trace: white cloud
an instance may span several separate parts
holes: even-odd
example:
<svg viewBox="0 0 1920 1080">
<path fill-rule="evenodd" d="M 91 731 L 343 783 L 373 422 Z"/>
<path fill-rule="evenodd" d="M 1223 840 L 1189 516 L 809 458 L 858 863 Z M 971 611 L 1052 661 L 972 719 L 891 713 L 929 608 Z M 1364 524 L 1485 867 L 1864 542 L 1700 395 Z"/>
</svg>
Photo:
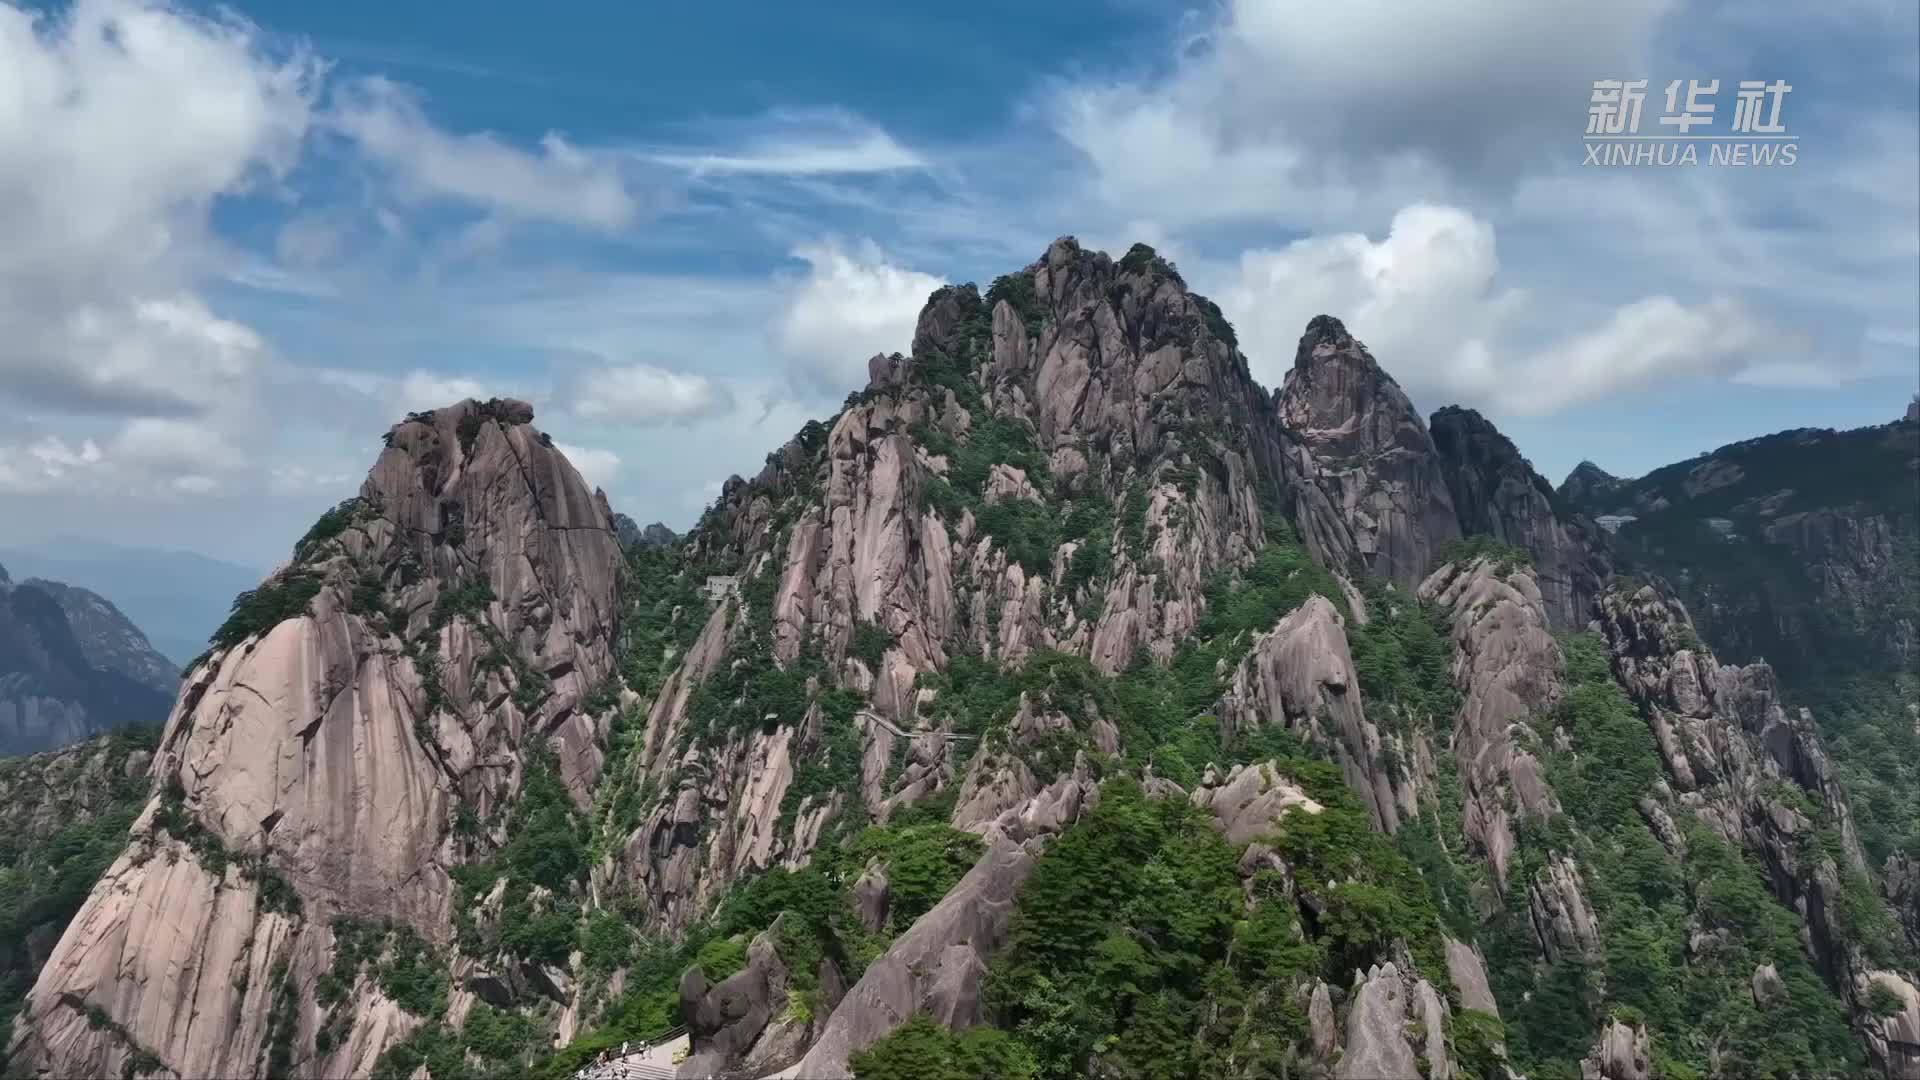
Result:
<svg viewBox="0 0 1920 1080">
<path fill-rule="evenodd" d="M 1539 415 L 1665 381 L 1700 375 L 1739 376 L 1756 383 L 1804 373 L 1812 344 L 1769 325 L 1736 300 L 1721 296 L 1690 306 L 1663 295 L 1647 297 L 1614 309 L 1594 328 L 1529 347 L 1525 319 L 1535 306 L 1527 293 L 1502 287 L 1493 226 L 1458 208 L 1420 205 L 1401 210 L 1386 237 L 1377 242 L 1357 233 L 1324 236 L 1242 256 L 1238 276 L 1220 296 L 1264 382 L 1282 382 L 1300 331 L 1315 313 L 1337 315 L 1424 408 L 1457 402 L 1520 415 Z"/>
<path fill-rule="evenodd" d="M 26 456 L 32 459 L 43 473 L 56 480 L 68 470 L 93 467 L 103 460 L 104 454 L 93 440 L 88 439 L 76 447 L 70 447 L 60 438 L 49 436 L 37 441 L 26 449 Z"/>
<path fill-rule="evenodd" d="M 1601 399 L 1626 391 L 1694 375 L 1734 375 L 1755 370 L 1756 361 L 1790 345 L 1781 334 L 1733 299 L 1719 296 L 1692 307 L 1659 295 L 1624 306 L 1599 328 L 1560 340 L 1529 356 L 1474 365 L 1456 380 L 1497 406 L 1522 415 L 1543 415 L 1572 404 Z"/>
<path fill-rule="evenodd" d="M 112 456 L 117 463 L 136 464 L 144 468 L 179 468 L 193 471 L 238 469 L 246 464 L 246 455 L 222 434 L 207 425 L 190 421 L 154 418 L 137 418 L 126 425 L 112 443 Z"/>
<path fill-rule="evenodd" d="M 291 368 L 276 373 L 281 382 L 280 391 L 290 401 L 318 390 L 347 391 L 347 401 L 333 400 L 332 405 L 353 407 L 356 417 L 376 422 L 396 423 L 407 413 L 445 407 L 469 398 L 483 401 L 494 397 L 517 396 L 499 386 L 468 376 L 416 369 L 399 376 L 361 370 L 326 368 Z"/>
<path fill-rule="evenodd" d="M 1185 42 L 1166 75 L 1149 79 L 1086 79 L 1058 84 L 1040 107 L 1054 131 L 1083 156 L 1092 194 L 1113 213 L 1151 215 L 1169 225 L 1199 225 L 1258 215 L 1312 227 L 1377 218 L 1416 198 L 1455 198 L 1457 190 L 1504 187 L 1538 160 L 1539 139 L 1565 133 L 1580 122 L 1590 81 L 1643 69 L 1650 36 L 1671 0 L 1635 0 L 1574 10 L 1520 0 L 1470 0 L 1455 4 L 1413 5 L 1377 0 L 1332 7 L 1300 0 L 1231 0 Z"/>
<path fill-rule="evenodd" d="M 336 494 L 353 490 L 362 478 L 344 469 L 311 468 L 297 463 L 274 467 L 269 473 L 267 490 L 276 495 Z"/>
<path fill-rule="evenodd" d="M 0 392 L 53 408 L 130 414 L 202 411 L 244 395 L 262 344 L 249 329 L 213 314 L 191 288 L 208 250 L 206 213 L 213 200 L 284 176 L 299 154 L 321 68 L 303 53 L 270 56 L 244 21 L 196 17 L 165 5 L 127 0 L 83 0 L 57 17 L 0 4 L 0 194 L 0 337 Z"/>
<path fill-rule="evenodd" d="M 809 273 L 788 285 L 784 307 L 772 328 L 776 348 L 792 359 L 802 376 L 815 384 L 837 390 L 865 385 L 868 359 L 878 353 L 904 352 L 909 348 L 916 320 L 929 295 L 944 283 L 939 278 L 896 265 L 870 240 L 850 253 L 834 242 L 800 247 L 792 255 L 809 263 Z"/>
<path fill-rule="evenodd" d="M 624 229 L 635 221 L 639 208 L 614 160 L 604 153 L 578 148 L 553 131 L 542 138 L 538 154 L 519 149 L 490 133 L 452 134 L 439 129 L 426 117 L 414 92 L 382 78 L 361 78 L 338 88 L 327 118 L 329 125 L 355 141 L 365 154 L 390 168 L 406 193 L 416 199 L 446 199 L 515 217 L 610 231 Z"/>
<path fill-rule="evenodd" d="M 590 487 L 606 489 L 611 487 L 615 476 L 619 471 L 621 460 L 614 452 L 602 449 L 581 447 L 556 441 L 554 445 L 576 469 Z"/>
<path fill-rule="evenodd" d="M 50 436 L 25 446 L 0 447 L 0 494 L 14 495 L 37 494 L 59 490 L 71 483 L 71 474 L 94 469 L 103 458 L 103 453 L 94 441 L 88 440 L 79 445 L 71 445 L 64 440 Z"/>
<path fill-rule="evenodd" d="M 1220 297 L 1262 381 L 1277 386 L 1292 360 L 1299 333 L 1313 315 L 1335 314 L 1398 374 L 1413 362 L 1409 354 L 1457 353 L 1462 342 L 1489 336 L 1523 299 L 1518 293 L 1496 291 L 1497 258 L 1492 226 L 1452 207 L 1416 205 L 1397 213 L 1387 237 L 1377 243 L 1357 233 L 1311 237 L 1278 250 L 1253 250 L 1242 254 L 1237 278 Z"/>
<path fill-rule="evenodd" d="M 748 134 L 732 147 L 691 152 L 680 150 L 650 154 L 651 160 L 698 174 L 748 174 L 800 176 L 891 172 L 926 168 L 925 158 L 897 142 L 888 132 L 839 111 L 788 111 L 774 112 L 761 126 L 766 129 Z"/>
<path fill-rule="evenodd" d="M 704 375 L 674 371 L 646 364 L 634 364 L 619 366 L 600 366 L 577 372 L 565 397 L 573 414 L 588 420 L 679 421 L 711 415 L 731 409 L 732 399 L 726 388 Z"/>
<path fill-rule="evenodd" d="M 218 477 L 237 475 L 248 462 L 244 454 L 218 432 L 200 422 L 158 418 L 138 418 L 123 425 L 117 433 L 103 442 L 91 436 L 42 435 L 20 445 L 0 446 L 0 493 L 16 495 L 57 494 L 144 500 L 169 494 L 204 495 L 218 487 Z"/>
<path fill-rule="evenodd" d="M 173 488 L 182 493 L 192 495 L 209 495 L 219 490 L 219 483 L 211 477 L 198 474 L 187 474 L 176 477 L 172 483 Z"/>
<path fill-rule="evenodd" d="M 488 388 L 477 380 L 465 377 L 449 376 L 423 371 L 413 371 L 399 380 L 395 402 L 405 411 L 419 411 L 448 406 L 467 399 L 484 400 L 501 395 L 488 392 Z"/>
</svg>

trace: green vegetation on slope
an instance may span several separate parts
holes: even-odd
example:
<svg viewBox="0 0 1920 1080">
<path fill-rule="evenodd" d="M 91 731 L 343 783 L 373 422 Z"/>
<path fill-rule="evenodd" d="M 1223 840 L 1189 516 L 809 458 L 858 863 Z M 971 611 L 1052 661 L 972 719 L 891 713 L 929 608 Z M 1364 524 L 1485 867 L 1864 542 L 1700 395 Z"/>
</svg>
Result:
<svg viewBox="0 0 1920 1080">
<path fill-rule="evenodd" d="M 38 928 L 47 927 L 57 936 L 83 904 L 101 875 L 127 847 L 129 829 L 146 802 L 149 785 L 145 775 L 126 776 L 124 766 L 128 753 L 152 750 L 158 741 L 158 728 L 129 726 L 89 744 L 106 746 L 105 774 L 112 779 L 108 802 L 92 816 L 63 821 L 44 837 L 10 829 L 0 840 L 0 1072 L 4 1072 L 13 1019 L 39 971 L 29 961 L 28 937 Z M 38 768 L 43 758 L 0 761 L 0 768 L 23 771 Z"/>
<path fill-rule="evenodd" d="M 1823 680 L 1811 693 L 1791 694 L 1810 706 L 1848 795 L 1862 846 L 1872 864 L 1879 867 L 1894 853 L 1920 860 L 1920 727 L 1916 726 L 1914 707 L 1920 704 L 1920 673 L 1896 672 L 1889 677 L 1861 672 Z"/>
<path fill-rule="evenodd" d="M 1557 713 L 1539 720 L 1538 752 L 1566 813 L 1522 827 L 1502 913 L 1482 935 L 1517 1069 L 1541 1080 L 1576 1076 L 1598 1024 L 1608 1016 L 1648 1026 L 1660 1075 L 1679 1078 L 1705 1076 L 1716 1053 L 1723 1073 L 1756 1076 L 1857 1074 L 1865 1065 L 1847 1027 L 1845 1010 L 1810 965 L 1800 942 L 1799 918 L 1772 898 L 1759 867 L 1691 817 L 1681 823 L 1689 855 L 1684 862 L 1671 857 L 1639 814 L 1636 802 L 1665 776 L 1651 732 L 1609 674 L 1607 653 L 1598 638 L 1584 633 L 1565 640 L 1568 690 Z M 1599 924 L 1601 954 L 1591 962 L 1564 956 L 1551 965 L 1538 960 L 1524 890 L 1548 859 L 1564 854 L 1576 859 Z M 1756 965 L 1774 963 L 1787 988 L 1782 1001 L 1763 1010 L 1754 1000 L 1751 982 Z M 1554 730 L 1564 731 L 1570 746 L 1557 749 Z"/>
<path fill-rule="evenodd" d="M 1181 799 L 1148 800 L 1137 783 L 1123 776 L 1103 784 L 1098 805 L 1047 847 L 1021 892 L 1008 943 L 994 959 L 988 1000 L 995 1017 L 1043 1077 L 1084 1076 L 1097 1060 L 1123 1071 L 1163 1077 L 1276 1074 L 1299 1063 L 1295 1050 L 1306 1034 L 1306 1019 L 1295 991 L 1318 976 L 1346 985 L 1354 968 L 1388 958 L 1405 943 L 1428 978 L 1446 985 L 1436 917 L 1422 879 L 1377 831 L 1332 765 L 1295 759 L 1274 766 L 1327 804 L 1323 813 L 1289 812 L 1268 841 L 1292 869 L 1293 887 L 1279 870 L 1260 870 L 1243 882 L 1238 868 L 1242 851 L 1227 843 L 1204 811 Z M 862 1080 L 890 1074 L 860 1071 Z"/>
<path fill-rule="evenodd" d="M 1211 584 L 1207 612 L 1166 670 L 1144 664 L 1110 680 L 1079 658 L 1038 650 L 1020 667 L 1004 673 L 963 658 L 928 683 L 941 689 L 936 705 L 961 730 L 985 730 L 1009 716 L 1023 691 L 1082 723 L 1092 708 L 1121 728 L 1127 771 L 1150 764 L 1156 774 L 1192 786 L 1206 765 L 1268 762 L 1327 807 L 1321 815 L 1290 814 L 1266 841 L 1293 867 L 1296 893 L 1272 870 L 1240 880 L 1239 854 L 1191 803 L 1148 799 L 1125 774 L 1104 783 L 1098 806 L 1052 843 L 1022 890 L 1009 942 L 993 963 L 990 1017 L 1006 1034 L 954 1037 L 925 1022 L 906 1025 L 853 1061 L 861 1080 L 977 1075 L 985 1067 L 1014 1075 L 1081 1076 L 1095 1059 L 1140 1075 L 1204 1076 L 1298 1067 L 1294 1046 L 1306 1026 L 1292 987 L 1318 976 L 1345 987 L 1354 969 L 1408 947 L 1424 974 L 1445 987 L 1439 913 L 1420 869 L 1377 831 L 1336 768 L 1288 731 L 1264 727 L 1225 741 L 1212 711 L 1228 674 L 1260 633 L 1316 594 L 1346 605 L 1337 581 L 1309 558 L 1282 527 L 1251 567 Z M 1450 717 L 1458 702 L 1449 682 L 1451 653 L 1432 613 L 1376 584 L 1370 587 L 1369 624 L 1347 626 L 1365 694 L 1408 724 Z M 1467 1037 L 1489 1061 L 1499 1022 L 1487 1016 Z M 1316 912 L 1310 928 L 1300 913 L 1302 903 Z"/>
</svg>

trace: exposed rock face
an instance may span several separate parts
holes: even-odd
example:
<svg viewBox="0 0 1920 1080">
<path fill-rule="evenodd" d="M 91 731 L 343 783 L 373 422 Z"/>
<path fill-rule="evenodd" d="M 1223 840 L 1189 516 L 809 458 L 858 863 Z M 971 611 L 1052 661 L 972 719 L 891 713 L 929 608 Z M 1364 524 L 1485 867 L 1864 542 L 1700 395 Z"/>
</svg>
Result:
<svg viewBox="0 0 1920 1080">
<path fill-rule="evenodd" d="M 1897 853 L 1888 856 L 1882 872 L 1883 891 L 1891 907 L 1900 921 L 1909 942 L 1916 950 L 1920 950 L 1920 862 L 1903 854 Z"/>
<path fill-rule="evenodd" d="M 611 521 L 617 539 L 622 547 L 631 547 L 641 542 L 642 534 L 640 527 L 633 519 L 622 513 L 613 513 Z"/>
<path fill-rule="evenodd" d="M 1477 949 L 1448 937 L 1444 942 L 1450 980 L 1454 985 L 1462 1007 L 1498 1016 L 1499 1010 L 1497 1002 L 1492 993 L 1482 957 Z"/>
<path fill-rule="evenodd" d="M 0 754 L 21 754 L 56 748 L 127 724 L 157 724 L 165 718 L 168 699 L 177 685 L 178 671 L 152 648 L 141 633 L 109 602 L 87 590 L 34 578 L 17 584 L 0 573 Z"/>
<path fill-rule="evenodd" d="M 368 988 L 353 998 L 351 1029 L 330 1054 L 315 1056 L 312 987 L 331 961 L 333 915 L 395 920 L 438 942 L 450 935 L 450 867 L 464 855 L 450 828 L 454 807 L 464 802 L 484 821 L 518 782 L 524 740 L 547 739 L 567 787 L 583 801 L 600 767 L 594 720 L 580 711 L 587 689 L 610 674 L 618 548 L 606 510 L 544 436 L 531 429 L 524 402 L 468 402 L 410 418 L 393 429 L 357 500 L 328 516 L 264 590 L 311 597 L 301 615 L 262 623 L 194 668 L 182 689 L 152 767 L 158 793 L 134 828 L 135 843 L 107 872 L 54 951 L 16 1022 L 11 1063 L 31 1075 L 112 1075 L 139 1052 L 178 1076 L 251 1075 L 262 1069 L 280 985 L 293 988 L 294 1071 L 319 1075 L 365 1074 L 380 1051 L 419 1023 Z M 214 864 L 202 853 L 214 847 L 230 854 Z M 100 1010 L 112 1023 L 90 1023 L 88 1010 Z"/>
<path fill-rule="evenodd" d="M 1365 714 L 1341 615 L 1325 597 L 1314 596 L 1280 621 L 1273 630 L 1260 636 L 1235 672 L 1218 710 L 1226 732 L 1272 724 L 1300 732 L 1305 739 L 1328 746 L 1381 829 L 1392 832 L 1402 816 L 1415 812 L 1416 790 L 1413 775 L 1379 767 L 1385 738 Z M 1413 761 L 1413 753 L 1399 746 L 1400 760 Z"/>
<path fill-rule="evenodd" d="M 1311 320 L 1299 344 L 1293 367 L 1274 399 L 1282 419 L 1301 442 L 1317 487 L 1348 524 L 1362 562 L 1369 571 L 1411 589 L 1428 572 L 1441 544 L 1460 535 L 1460 523 L 1435 442 L 1405 394 L 1336 318 L 1322 315 Z"/>
<path fill-rule="evenodd" d="M 1433 414 L 1431 430 L 1463 532 L 1490 536 L 1532 553 L 1536 580 L 1549 618 L 1556 627 L 1582 629 L 1590 618 L 1594 602 L 1613 570 L 1604 531 L 1561 501 L 1545 480 L 1495 426 L 1474 411 L 1450 406 Z"/>
<path fill-rule="evenodd" d="M 1855 988 L 1857 998 L 1874 989 L 1890 994 L 1898 1008 L 1889 1016 L 1876 1016 L 1862 1024 L 1872 1063 L 1882 1074 L 1894 1080 L 1912 1080 L 1920 1075 L 1920 991 L 1905 977 L 1895 972 L 1871 971 L 1860 977 Z"/>
<path fill-rule="evenodd" d="M 1309 1035 L 1309 1046 L 1316 1061 L 1326 1063 L 1331 1061 L 1333 1053 L 1339 1046 L 1338 1028 L 1332 1007 L 1330 990 L 1325 982 L 1316 979 L 1309 997 L 1308 1013 Z"/>
<path fill-rule="evenodd" d="M 1579 962 L 1592 962 L 1600 957 L 1599 924 L 1585 895 L 1583 875 L 1572 857 L 1560 856 L 1549 860 L 1528 885 L 1529 915 L 1536 943 L 1549 962 L 1569 959 Z"/>
<path fill-rule="evenodd" d="M 1393 962 L 1372 967 L 1363 975 L 1357 972 L 1345 1024 L 1344 1051 L 1332 1074 L 1338 1080 L 1424 1080 L 1419 1059 L 1430 1050 L 1426 1039 L 1416 1048 L 1409 1040 L 1407 1026 L 1414 1020 L 1424 1021 L 1429 1001 L 1444 1009 L 1428 983 L 1404 976 Z M 1444 1069 L 1447 1063 L 1443 1048 L 1437 1057 L 1427 1059 L 1430 1065 L 1436 1062 Z"/>
<path fill-rule="evenodd" d="M 1017 890 L 1032 869 L 1035 856 L 1021 838 L 1017 812 L 1012 812 L 986 832 L 987 851 L 945 898 L 901 935 L 882 957 L 872 963 L 836 1009 L 803 1059 L 786 1076 L 825 1078 L 849 1076 L 848 1059 L 924 1009 L 941 1013 L 943 1019 L 963 1025 L 978 1019 L 985 960 L 1004 939 Z"/>
<path fill-rule="evenodd" d="M 1466 565 L 1449 564 L 1435 571 L 1420 588 L 1419 596 L 1449 612 L 1456 655 L 1455 680 L 1463 701 L 1454 723 L 1454 752 L 1461 776 L 1465 832 L 1493 872 L 1496 884 L 1503 889 L 1515 839 L 1516 815 L 1544 820 L 1559 809 L 1536 755 L 1529 750 L 1531 717 L 1548 715 L 1560 699 L 1563 658 L 1548 625 L 1544 602 L 1531 571 L 1523 567 L 1502 570 L 1492 559 L 1482 557 Z"/>
<path fill-rule="evenodd" d="M 1650 585 L 1629 595 L 1611 591 L 1601 599 L 1601 628 L 1613 654 L 1616 677 L 1647 714 L 1679 799 L 1725 838 L 1748 851 L 1764 868 L 1773 895 L 1805 918 L 1803 939 L 1817 969 L 1836 987 L 1864 986 L 1873 965 L 1841 923 L 1843 875 L 1865 875 L 1866 866 L 1846 799 L 1807 710 L 1790 715 L 1779 702 L 1771 670 L 1766 665 L 1722 666 L 1698 642 L 1683 605 Z M 1852 1003 L 1854 1024 L 1879 1062 L 1897 1062 L 1904 1051 L 1879 1034 L 1881 1024 L 1857 994 Z M 1800 797 L 1814 801 L 1838 842 L 1838 857 L 1807 841 L 1814 825 L 1796 805 Z M 1887 972 L 1884 980 L 1905 982 L 1905 976 Z"/>
<path fill-rule="evenodd" d="M 1277 416 L 1216 317 L 1162 262 L 1117 262 L 1063 237 L 1020 275 L 1032 296 L 985 301 L 970 287 L 940 289 L 922 310 L 911 356 L 875 356 L 869 386 L 830 424 L 812 424 L 774 454 L 757 478 L 726 483 L 716 508 L 687 539 L 689 557 L 733 566 L 742 581 L 773 588 L 770 663 L 786 668 L 818 655 L 834 683 L 866 696 L 877 719 L 857 717 L 865 810 L 878 815 L 956 784 L 968 784 L 956 822 L 976 828 L 1055 781 L 1009 765 L 969 779 L 951 742 L 919 734 L 935 724 L 933 693 L 915 685 L 965 652 L 1005 665 L 1047 648 L 1081 655 L 1109 674 L 1144 659 L 1164 661 L 1196 622 L 1212 575 L 1250 562 L 1265 540 L 1264 507 L 1286 507 L 1296 494 L 1312 501 Z M 758 629 L 720 613 L 652 703 L 640 768 L 667 797 L 606 871 L 607 884 L 642 899 L 656 927 L 677 931 L 761 860 L 803 862 L 825 814 L 860 808 L 817 798 L 746 861 L 738 857 L 749 814 L 770 827 L 786 788 L 774 783 L 763 800 L 745 763 L 759 753 L 732 742 L 682 749 L 691 696 Z M 1068 503 L 1109 507 L 1097 533 L 1035 553 L 991 511 L 1041 503 L 1054 516 Z M 818 758 L 840 719 L 777 717 L 790 763 Z M 1031 447 L 1022 460 L 965 461 L 980 439 Z M 1093 543 L 1110 553 L 1105 573 L 1071 576 L 1075 553 Z M 889 643 L 878 655 L 852 656 L 855 636 L 879 634 Z M 899 732 L 908 733 L 905 769 L 890 771 Z M 1334 514 L 1317 530 L 1330 545 L 1344 526 Z M 1125 507 L 1138 514 L 1138 529 L 1122 527 Z"/>
<path fill-rule="evenodd" d="M 1270 762 L 1255 766 L 1235 765 L 1223 780 L 1210 770 L 1191 796 L 1192 803 L 1212 812 L 1216 824 L 1231 845 L 1245 844 L 1268 832 L 1287 811 L 1296 807 L 1308 814 L 1320 813 L 1323 807 L 1286 778 L 1278 774 Z"/>
<path fill-rule="evenodd" d="M 1651 1073 L 1650 1039 L 1644 1027 L 1630 1027 L 1615 1020 L 1604 1028 L 1592 1052 L 1581 1063 L 1582 1080 L 1649 1080 Z"/>
<path fill-rule="evenodd" d="M 784 1003 L 788 976 L 777 950 L 784 914 L 750 943 L 745 967 L 710 988 L 700 968 L 689 968 L 681 983 L 681 1015 L 690 1030 L 690 1054 L 679 1070 L 680 1077 L 706 1078 L 740 1057 L 760 1039 L 776 1009 Z"/>
<path fill-rule="evenodd" d="M 867 866 L 853 888 L 855 913 L 864 929 L 870 933 L 878 932 L 886 923 L 890 900 L 889 884 L 883 867 L 876 858 Z"/>
<path fill-rule="evenodd" d="M 151 754 L 146 750 L 123 746 L 108 737 L 98 737 L 54 751 L 22 758 L 0 758 L 0 845 L 15 850 L 25 849 L 65 825 L 90 820 L 108 808 L 115 798 L 133 788 L 143 787 Z"/>
</svg>

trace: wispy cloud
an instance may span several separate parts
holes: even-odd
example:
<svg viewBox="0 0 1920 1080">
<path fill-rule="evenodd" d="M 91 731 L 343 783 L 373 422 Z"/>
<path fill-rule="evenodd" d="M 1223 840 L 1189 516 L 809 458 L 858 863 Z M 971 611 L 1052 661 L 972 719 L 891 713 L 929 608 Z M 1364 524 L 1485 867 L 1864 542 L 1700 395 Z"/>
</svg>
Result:
<svg viewBox="0 0 1920 1080">
<path fill-rule="evenodd" d="M 692 150 L 681 148 L 645 152 L 650 160 L 701 175 L 742 174 L 776 176 L 801 176 L 895 172 L 927 168 L 927 161 L 885 131 L 849 113 L 837 110 L 780 110 L 737 128 L 735 141 L 704 149 Z"/>
<path fill-rule="evenodd" d="M 445 199 L 517 217 L 604 230 L 626 229 L 638 217 L 639 207 L 613 155 L 577 147 L 559 134 L 550 132 L 540 140 L 538 153 L 526 151 L 487 132 L 456 134 L 441 130 L 427 118 L 414 91 L 379 77 L 366 77 L 338 86 L 326 120 L 330 127 L 353 140 L 364 154 L 391 169 L 404 192 L 417 199 Z"/>
</svg>

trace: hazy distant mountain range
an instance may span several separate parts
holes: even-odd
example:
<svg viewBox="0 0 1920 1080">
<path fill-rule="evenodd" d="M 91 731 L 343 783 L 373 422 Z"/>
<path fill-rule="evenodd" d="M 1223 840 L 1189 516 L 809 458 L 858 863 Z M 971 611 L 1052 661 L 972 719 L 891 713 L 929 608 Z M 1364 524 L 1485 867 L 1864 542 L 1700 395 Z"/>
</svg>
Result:
<svg viewBox="0 0 1920 1080">
<path fill-rule="evenodd" d="M 13 754 L 53 749 L 108 730 L 163 722 L 178 684 L 178 666 L 154 651 L 142 633 L 112 603 L 87 589 L 35 578 L 15 582 L 0 564 L 0 753 Z"/>
<path fill-rule="evenodd" d="M 61 538 L 36 545 L 0 549 L 0 565 L 5 565 L 16 581 L 36 577 L 82 587 L 109 599 L 177 669 L 205 650 L 209 635 L 223 620 L 235 595 L 258 584 L 266 570 L 246 567 L 187 552 L 116 545 L 95 541 Z"/>
</svg>

